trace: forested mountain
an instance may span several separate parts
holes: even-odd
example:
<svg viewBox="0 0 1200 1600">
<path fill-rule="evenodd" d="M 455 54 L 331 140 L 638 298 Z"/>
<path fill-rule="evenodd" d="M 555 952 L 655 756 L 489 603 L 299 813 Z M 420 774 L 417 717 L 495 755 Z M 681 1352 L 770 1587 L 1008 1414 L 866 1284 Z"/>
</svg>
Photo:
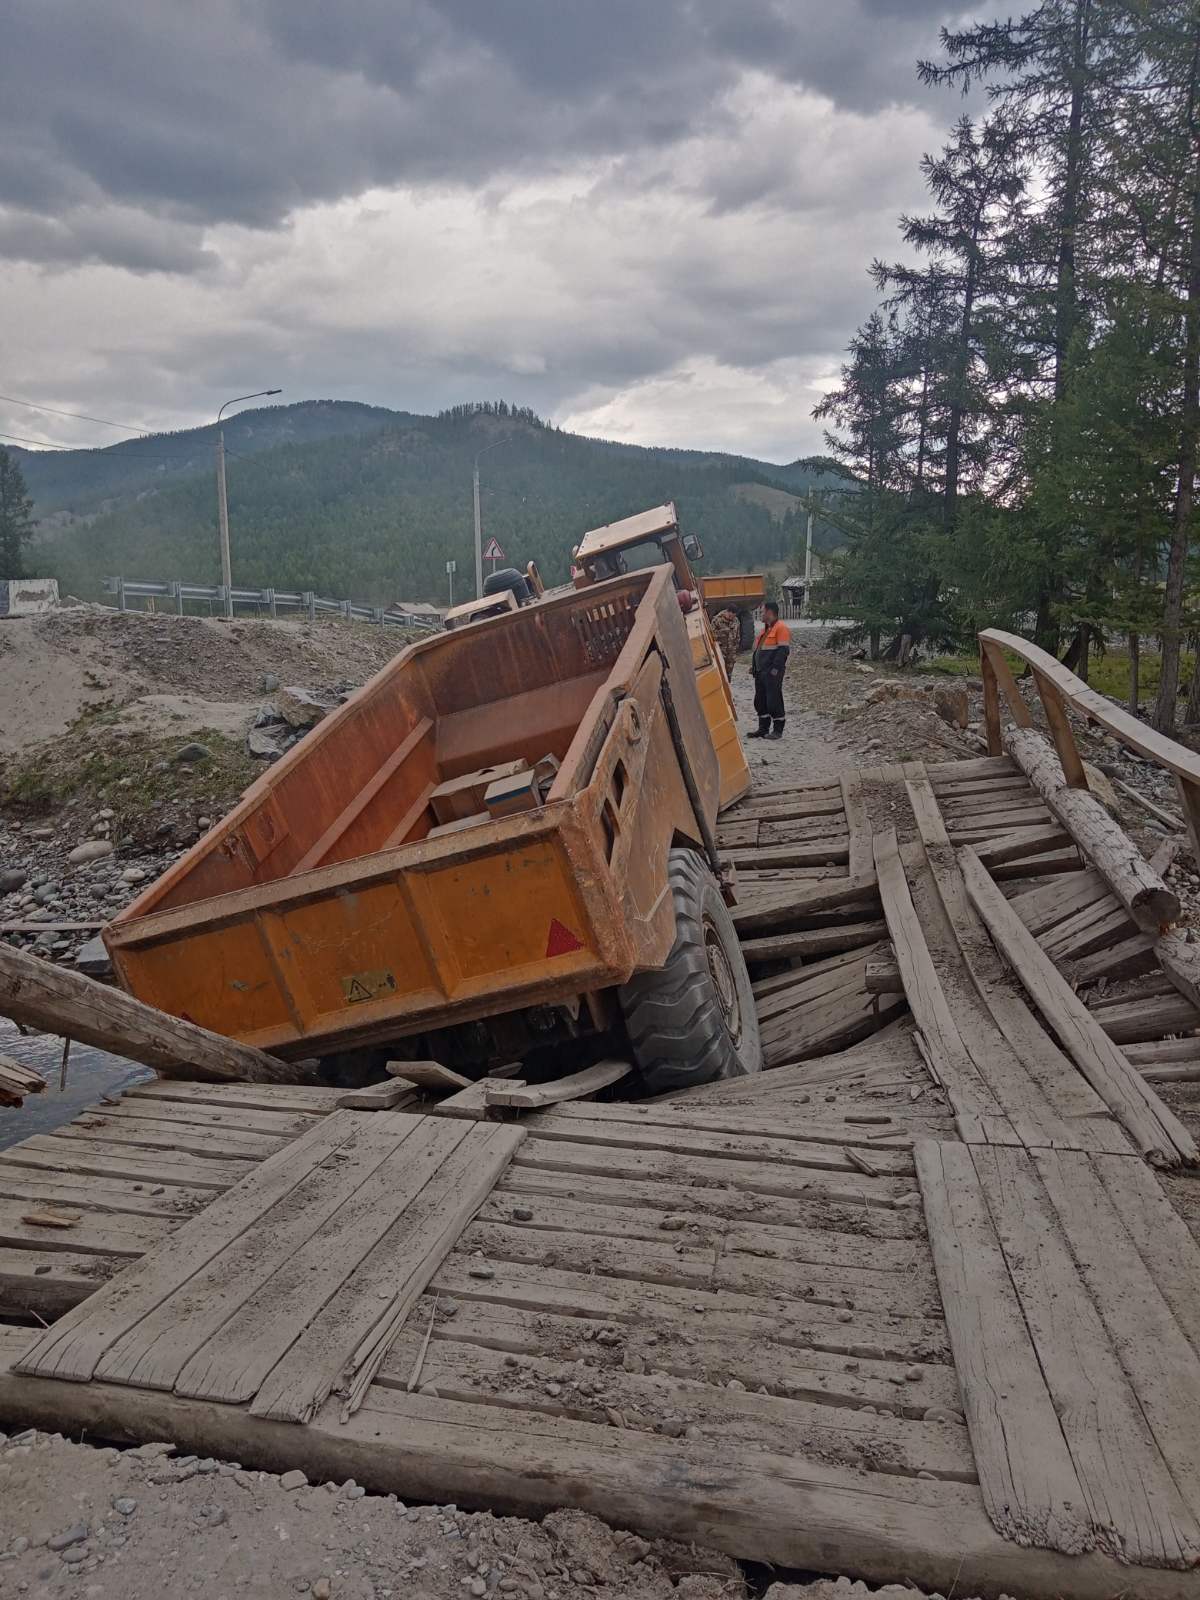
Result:
<svg viewBox="0 0 1200 1600">
<path fill-rule="evenodd" d="M 235 583 L 300 589 L 385 603 L 395 598 L 445 600 L 447 557 L 458 560 L 458 598 L 467 595 L 472 577 L 472 468 L 476 454 L 490 446 L 480 460 L 484 538 L 495 536 L 514 563 L 535 558 L 548 582 L 567 577 L 570 548 L 587 529 L 672 498 L 686 530 L 703 539 L 708 571 L 794 558 L 805 520 L 798 497 L 814 489 L 846 488 L 843 471 L 823 459 L 780 466 L 708 452 L 632 447 L 566 433 L 506 404 L 463 406 L 433 418 L 326 401 L 243 413 L 227 423 L 228 489 Z M 63 591 L 94 597 L 106 575 L 216 583 L 219 572 L 211 428 L 85 452 L 12 452 L 20 459 L 43 529 L 28 563 L 58 578 Z M 828 549 L 839 535 L 821 522 L 814 542 Z"/>
</svg>

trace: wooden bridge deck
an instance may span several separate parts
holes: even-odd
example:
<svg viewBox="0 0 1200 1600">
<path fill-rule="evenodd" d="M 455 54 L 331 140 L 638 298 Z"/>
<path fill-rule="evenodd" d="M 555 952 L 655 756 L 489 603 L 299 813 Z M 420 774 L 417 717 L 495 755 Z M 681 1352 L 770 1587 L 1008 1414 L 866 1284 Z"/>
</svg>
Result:
<svg viewBox="0 0 1200 1600">
<path fill-rule="evenodd" d="M 742 857 L 738 921 L 752 962 L 772 1071 L 646 1104 L 579 1102 L 498 1126 L 390 1111 L 347 1113 L 332 1091 L 153 1083 L 0 1157 L 0 1415 L 109 1437 L 160 1438 L 277 1469 L 297 1465 L 405 1495 L 538 1515 L 562 1504 L 760 1561 L 977 1594 L 1200 1595 L 1200 1258 L 1145 1155 L 1181 1170 L 1195 1158 L 1188 1134 L 1148 1086 L 1147 1076 L 1200 1059 L 1200 1011 L 1163 980 L 1143 937 L 1003 760 L 882 769 L 797 796 L 758 795 L 724 819 L 722 844 Z M 1058 1016 L 1043 986 L 1064 973 L 1092 993 Z M 425 1163 L 401 1195 L 407 1147 Z M 491 1141 L 464 1164 L 464 1137 Z"/>
</svg>

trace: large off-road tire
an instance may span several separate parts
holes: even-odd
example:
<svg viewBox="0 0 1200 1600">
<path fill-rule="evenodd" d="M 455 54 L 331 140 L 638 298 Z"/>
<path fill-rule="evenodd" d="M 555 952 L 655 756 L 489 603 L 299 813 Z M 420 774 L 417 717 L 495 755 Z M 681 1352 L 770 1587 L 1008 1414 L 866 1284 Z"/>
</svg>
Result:
<svg viewBox="0 0 1200 1600">
<path fill-rule="evenodd" d="M 739 628 L 739 651 L 743 652 L 753 649 L 756 633 L 756 624 L 753 610 L 743 610 L 738 614 Z"/>
<path fill-rule="evenodd" d="M 648 1091 L 659 1093 L 759 1071 L 762 1064 L 762 1047 L 750 981 L 733 922 L 714 877 L 702 856 L 690 849 L 674 849 L 670 854 L 668 867 L 676 914 L 676 939 L 663 968 L 635 976 L 618 991 L 636 1066 Z"/>
</svg>

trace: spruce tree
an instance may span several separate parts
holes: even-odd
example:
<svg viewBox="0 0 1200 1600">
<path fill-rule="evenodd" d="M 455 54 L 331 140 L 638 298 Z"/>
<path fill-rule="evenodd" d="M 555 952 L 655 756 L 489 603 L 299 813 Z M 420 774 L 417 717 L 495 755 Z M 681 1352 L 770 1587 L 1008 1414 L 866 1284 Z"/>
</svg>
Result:
<svg viewBox="0 0 1200 1600">
<path fill-rule="evenodd" d="M 5 447 L 0 446 L 0 578 L 18 578 L 24 576 L 22 554 L 24 546 L 31 540 L 34 529 L 32 517 L 32 500 L 27 492 L 24 477 L 18 462 Z"/>
</svg>

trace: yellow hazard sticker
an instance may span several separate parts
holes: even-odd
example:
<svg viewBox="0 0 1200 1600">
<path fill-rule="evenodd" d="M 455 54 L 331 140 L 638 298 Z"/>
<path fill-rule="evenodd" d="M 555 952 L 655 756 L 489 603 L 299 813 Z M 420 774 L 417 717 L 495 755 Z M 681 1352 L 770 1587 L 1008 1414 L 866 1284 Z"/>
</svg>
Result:
<svg viewBox="0 0 1200 1600">
<path fill-rule="evenodd" d="M 395 992 L 397 985 L 393 972 L 385 970 L 369 970 L 342 977 L 340 981 L 347 1003 L 352 1004 L 368 1002 Z"/>
</svg>

